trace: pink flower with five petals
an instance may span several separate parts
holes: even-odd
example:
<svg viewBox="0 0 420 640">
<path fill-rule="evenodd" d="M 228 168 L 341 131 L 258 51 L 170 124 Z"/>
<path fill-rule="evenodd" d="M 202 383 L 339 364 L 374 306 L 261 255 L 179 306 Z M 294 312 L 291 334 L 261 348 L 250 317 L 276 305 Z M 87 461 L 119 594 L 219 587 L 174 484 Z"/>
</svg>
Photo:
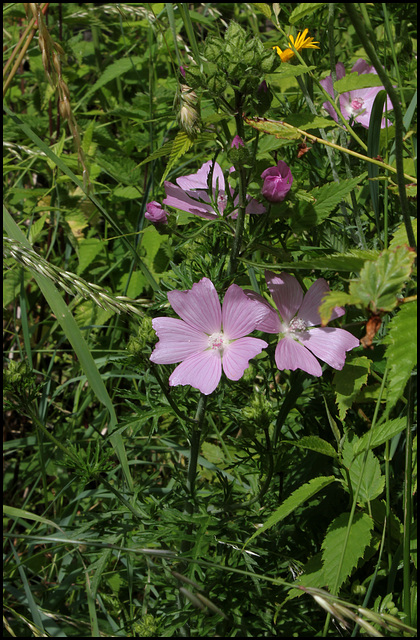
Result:
<svg viewBox="0 0 420 640">
<path fill-rule="evenodd" d="M 266 309 L 267 313 L 257 325 L 257 329 L 269 333 L 278 333 L 280 338 L 275 351 L 275 361 L 279 370 L 287 369 L 292 370 L 301 369 L 310 374 L 318 377 L 322 375 L 322 369 L 317 357 L 335 369 L 341 370 L 344 365 L 347 351 L 359 346 L 359 340 L 349 332 L 340 328 L 324 327 L 317 328 L 321 323 L 319 308 L 325 294 L 330 290 L 326 281 L 322 278 L 315 281 L 305 295 L 299 283 L 294 276 L 283 272 L 278 275 L 270 271 L 265 271 L 265 278 L 278 312 L 261 296 L 251 291 L 246 291 L 246 295 Z M 346 311 L 341 307 L 335 307 L 330 319 L 335 319 L 343 315 Z"/>
<path fill-rule="evenodd" d="M 202 278 L 199 282 L 194 284 L 191 290 L 168 292 L 168 299 L 172 307 L 181 319 L 158 317 L 151 322 L 159 340 L 150 357 L 151 361 L 158 364 L 171 364 L 180 362 L 169 378 L 169 385 L 190 385 L 198 389 L 205 395 L 211 394 L 216 388 L 221 378 L 222 370 L 230 380 L 239 380 L 249 365 L 249 360 L 259 354 L 267 345 L 266 341 L 248 336 L 267 313 L 266 308 L 251 301 L 240 287 L 234 284 L 229 287 L 225 295 L 222 309 L 214 284 L 207 278 Z"/>
<path fill-rule="evenodd" d="M 223 216 L 228 203 L 224 174 L 219 164 L 215 162 L 212 170 L 212 160 L 204 163 L 197 173 L 177 178 L 175 184 L 165 181 L 164 185 L 166 194 L 163 204 L 198 216 L 210 220 L 214 220 Z M 266 211 L 265 207 L 254 199 L 247 196 L 248 203 L 246 209 L 246 214 L 261 214 Z M 236 220 L 238 213 L 237 208 L 231 212 L 229 217 Z M 208 185 L 210 172 L 212 171 L 211 192 Z M 234 206 L 238 205 L 239 195 L 233 201 Z"/>
</svg>

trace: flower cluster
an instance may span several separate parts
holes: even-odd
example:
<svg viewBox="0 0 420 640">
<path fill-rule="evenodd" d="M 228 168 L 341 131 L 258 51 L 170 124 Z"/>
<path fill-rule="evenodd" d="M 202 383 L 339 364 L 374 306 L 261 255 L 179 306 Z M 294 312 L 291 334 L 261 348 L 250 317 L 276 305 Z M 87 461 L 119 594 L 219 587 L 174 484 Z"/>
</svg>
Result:
<svg viewBox="0 0 420 640">
<path fill-rule="evenodd" d="M 170 364 L 179 363 L 169 378 L 169 385 L 191 385 L 207 396 L 215 390 L 221 378 L 222 370 L 230 380 L 239 380 L 249 365 L 249 361 L 269 345 L 264 341 L 247 335 L 255 330 L 278 334 L 279 340 L 275 352 L 276 365 L 281 370 L 285 369 L 294 370 L 298 368 L 314 376 L 322 376 L 322 369 L 317 357 L 336 369 L 341 370 L 344 365 L 346 352 L 358 346 L 360 341 L 344 329 L 325 327 L 316 328 L 321 322 L 318 309 L 324 296 L 329 290 L 327 282 L 321 278 L 314 283 L 305 295 L 299 283 L 294 276 L 265 271 L 266 281 L 278 312 L 260 295 L 250 291 L 244 291 L 234 284 L 229 287 L 225 295 L 222 309 L 214 284 L 207 278 L 203 278 L 188 291 L 172 291 L 167 294 L 172 307 L 181 319 L 158 317 L 152 323 L 159 340 L 150 358 L 153 363 Z M 331 319 L 336 319 L 344 314 L 344 308 L 335 307 Z"/>
<path fill-rule="evenodd" d="M 341 112 L 347 121 L 351 119 L 360 124 L 365 128 L 369 128 L 370 117 L 374 101 L 379 91 L 383 90 L 384 86 L 377 86 L 368 88 L 355 90 L 346 92 L 340 95 L 339 102 Z M 351 71 L 359 73 L 357 75 L 373 73 L 377 75 L 375 68 L 371 66 L 364 60 L 360 58 L 353 66 Z M 334 98 L 333 81 L 331 75 L 320 81 L 320 85 Z M 333 107 L 329 102 L 325 102 L 323 106 L 331 117 L 338 123 L 338 117 Z M 336 68 L 336 75 L 338 81 L 345 76 L 345 66 L 341 63 L 337 63 Z M 391 111 L 393 107 L 388 96 L 386 106 L 387 111 Z M 381 124 L 381 128 L 391 124 L 390 120 L 386 121 L 383 117 Z"/>
</svg>

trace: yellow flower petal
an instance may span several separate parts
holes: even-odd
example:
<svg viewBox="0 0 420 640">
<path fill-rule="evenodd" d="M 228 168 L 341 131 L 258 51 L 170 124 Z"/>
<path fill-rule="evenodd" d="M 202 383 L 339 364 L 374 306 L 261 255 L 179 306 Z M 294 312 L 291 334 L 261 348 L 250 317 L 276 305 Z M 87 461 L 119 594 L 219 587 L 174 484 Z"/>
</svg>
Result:
<svg viewBox="0 0 420 640">
<path fill-rule="evenodd" d="M 295 40 L 294 35 L 289 35 L 289 40 L 291 45 L 299 52 L 305 48 L 310 48 L 319 49 L 318 44 L 320 42 L 314 42 L 314 37 L 307 37 L 308 31 L 307 28 L 301 33 L 299 32 Z M 287 62 L 294 57 L 295 53 L 292 49 L 288 48 L 283 51 L 277 45 L 272 48 L 275 49 L 283 62 Z"/>
</svg>

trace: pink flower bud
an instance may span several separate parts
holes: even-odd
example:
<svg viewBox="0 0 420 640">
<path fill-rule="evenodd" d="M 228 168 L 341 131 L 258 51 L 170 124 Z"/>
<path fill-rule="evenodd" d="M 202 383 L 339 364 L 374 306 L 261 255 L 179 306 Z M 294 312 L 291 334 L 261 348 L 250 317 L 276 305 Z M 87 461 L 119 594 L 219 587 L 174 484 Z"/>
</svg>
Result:
<svg viewBox="0 0 420 640">
<path fill-rule="evenodd" d="M 233 139 L 231 144 L 231 148 L 234 148 L 239 149 L 240 146 L 244 147 L 244 143 L 243 141 L 239 135 L 236 135 Z"/>
<path fill-rule="evenodd" d="M 158 202 L 152 201 L 148 203 L 147 202 L 146 207 L 145 218 L 154 223 L 168 224 L 167 213 Z"/>
<path fill-rule="evenodd" d="M 279 161 L 275 167 L 271 167 L 265 170 L 261 175 L 261 177 L 264 181 L 262 189 L 262 195 L 270 202 L 276 203 L 284 200 L 292 185 L 293 181 L 293 177 L 290 169 L 284 161 Z"/>
</svg>

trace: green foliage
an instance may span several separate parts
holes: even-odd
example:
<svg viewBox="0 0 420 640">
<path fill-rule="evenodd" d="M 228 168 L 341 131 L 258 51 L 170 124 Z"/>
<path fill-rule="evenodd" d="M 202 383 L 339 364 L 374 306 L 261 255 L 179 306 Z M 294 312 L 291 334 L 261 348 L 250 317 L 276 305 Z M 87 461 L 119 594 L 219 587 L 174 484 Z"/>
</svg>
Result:
<svg viewBox="0 0 420 640">
<path fill-rule="evenodd" d="M 343 513 L 332 521 L 328 529 L 322 544 L 322 561 L 324 569 L 324 579 L 329 588 L 334 592 L 338 590 L 346 579 L 350 576 L 369 544 L 373 529 L 373 520 L 365 513 L 356 513 L 349 528 L 349 513 Z"/>
<path fill-rule="evenodd" d="M 387 400 L 387 414 L 394 407 L 396 403 L 403 394 L 407 383 L 417 362 L 417 303 L 413 301 L 402 306 L 391 320 L 388 326 L 389 330 L 384 342 L 387 345 L 385 353 L 389 369 L 388 377 Z"/>
<path fill-rule="evenodd" d="M 411 6 L 370 3 L 357 8 L 371 33 L 361 40 L 347 10 L 331 3 L 109 4 L 4 4 L 4 14 L 4 504 L 4 619 L 6 636 L 99 637 L 292 637 L 344 635 L 414 637 L 417 560 L 414 531 L 417 440 L 413 433 L 416 404 L 416 272 L 412 230 L 416 231 L 416 27 Z M 268 298 L 264 270 L 293 274 L 306 292 L 318 277 L 328 280 L 331 292 L 320 309 L 325 323 L 334 305 L 344 306 L 346 313 L 330 324 L 362 339 L 367 320 L 374 318 L 376 334 L 349 353 L 341 371 L 322 362 L 322 377 L 276 368 L 278 336 L 257 330 L 251 334 L 269 344 L 236 381 L 223 374 L 216 391 L 205 399 L 194 386 L 171 386 L 168 379 L 178 363 L 154 364 L 149 358 L 157 343 L 155 318 L 180 318 L 167 300 L 170 290 L 188 290 L 203 277 L 211 278 L 221 299 L 232 283 Z M 146 203 L 165 200 L 165 182 L 196 173 L 208 160 L 217 161 L 230 184 L 226 188 L 228 212 L 245 193 L 265 206 L 265 214 L 209 221 L 185 212 L 169 212 L 168 224 L 155 225 L 145 217 Z M 322 108 L 326 98 L 318 83 L 341 60 L 347 75 L 335 85 L 340 92 L 383 84 L 379 77 L 349 73 L 356 58 L 367 59 L 370 40 L 402 105 L 386 114 L 393 126 L 381 129 L 383 94 L 377 96 L 369 131 L 354 120 L 336 123 Z M 293 187 L 282 202 L 272 203 L 262 195 L 262 171 L 284 160 L 293 174 Z M 321 46 L 283 63 L 272 46 L 288 47 L 288 36 L 306 30 Z M 238 150 L 230 146 L 236 134 L 245 142 Z"/>
</svg>

